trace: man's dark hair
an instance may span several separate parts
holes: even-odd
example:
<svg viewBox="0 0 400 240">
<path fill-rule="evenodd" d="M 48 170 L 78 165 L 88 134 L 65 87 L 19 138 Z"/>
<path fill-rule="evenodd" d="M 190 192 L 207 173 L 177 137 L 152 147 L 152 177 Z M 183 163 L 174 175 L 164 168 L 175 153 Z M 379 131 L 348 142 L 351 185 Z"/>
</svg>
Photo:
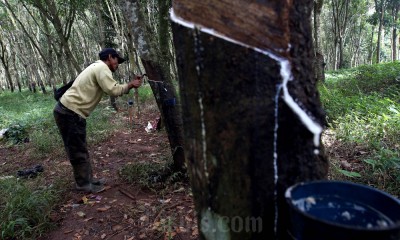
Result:
<svg viewBox="0 0 400 240">
<path fill-rule="evenodd" d="M 109 55 L 110 54 L 101 54 L 100 56 L 99 54 L 100 60 L 105 61 L 106 61 Z M 110 55 L 114 58 L 119 57 L 119 55 L 117 54 L 112 54 Z"/>
<path fill-rule="evenodd" d="M 99 54 L 100 61 L 101 60 L 105 62 L 110 54 L 113 58 L 118 58 L 118 61 L 120 64 L 124 62 L 125 60 L 125 59 L 121 57 L 115 49 L 111 48 L 104 48 Z"/>
</svg>

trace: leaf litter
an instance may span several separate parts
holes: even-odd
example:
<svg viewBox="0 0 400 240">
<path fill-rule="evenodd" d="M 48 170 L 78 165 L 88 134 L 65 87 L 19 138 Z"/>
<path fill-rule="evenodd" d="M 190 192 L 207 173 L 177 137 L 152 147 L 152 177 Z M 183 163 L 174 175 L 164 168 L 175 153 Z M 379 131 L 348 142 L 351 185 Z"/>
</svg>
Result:
<svg viewBox="0 0 400 240">
<path fill-rule="evenodd" d="M 185 240 L 198 239 L 197 219 L 188 183 L 176 183 L 166 186 L 167 188 L 160 192 L 141 188 L 140 186 L 124 182 L 119 176 L 120 169 L 124 166 L 137 162 L 161 163 L 171 155 L 165 130 L 148 133 L 145 130 L 146 119 L 152 119 L 159 113 L 143 113 L 136 128 L 127 128 L 112 135 L 108 140 L 94 145 L 89 144 L 89 152 L 93 165 L 94 178 L 107 178 L 106 190 L 96 194 L 85 194 L 75 191 L 71 167 L 66 155 L 50 156 L 40 162 L 46 169 L 42 174 L 50 186 L 57 179 L 63 179 L 66 183 L 66 189 L 58 205 L 51 214 L 50 219 L 56 224 L 56 228 L 37 239 L 39 240 L 66 239 L 82 240 L 103 239 L 122 239 L 127 240 L 148 239 L 155 240 L 174 239 Z M 0 159 L 1 171 L 1 176 L 11 175 L 22 166 L 30 166 L 32 162 L 31 156 L 30 143 L 26 143 L 27 151 L 19 151 L 15 148 L 0 148 L 0 155 L 8 157 Z"/>
</svg>

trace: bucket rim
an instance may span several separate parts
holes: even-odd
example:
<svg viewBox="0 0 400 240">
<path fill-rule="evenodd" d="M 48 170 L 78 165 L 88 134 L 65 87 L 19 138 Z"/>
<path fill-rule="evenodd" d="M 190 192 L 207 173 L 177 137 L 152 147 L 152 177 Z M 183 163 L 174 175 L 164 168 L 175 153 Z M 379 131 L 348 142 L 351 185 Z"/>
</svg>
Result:
<svg viewBox="0 0 400 240">
<path fill-rule="evenodd" d="M 285 194 L 285 198 L 287 203 L 292 209 L 298 213 L 307 217 L 315 221 L 318 221 L 331 226 L 343 228 L 350 230 L 355 230 L 375 232 L 383 232 L 395 230 L 400 227 L 400 221 L 396 221 L 390 226 L 382 228 L 369 228 L 357 226 L 351 226 L 343 224 L 337 223 L 323 219 L 318 218 L 313 215 L 309 214 L 308 212 L 302 211 L 297 207 L 293 204 L 293 200 L 291 197 L 291 191 L 297 187 L 300 187 L 305 185 L 316 184 L 333 184 L 352 185 L 356 187 L 366 188 L 375 192 L 381 194 L 399 204 L 400 207 L 400 199 L 397 198 L 381 190 L 374 188 L 370 186 L 356 183 L 347 181 L 333 180 L 314 180 L 310 181 L 305 181 L 294 184 L 286 189 Z"/>
</svg>

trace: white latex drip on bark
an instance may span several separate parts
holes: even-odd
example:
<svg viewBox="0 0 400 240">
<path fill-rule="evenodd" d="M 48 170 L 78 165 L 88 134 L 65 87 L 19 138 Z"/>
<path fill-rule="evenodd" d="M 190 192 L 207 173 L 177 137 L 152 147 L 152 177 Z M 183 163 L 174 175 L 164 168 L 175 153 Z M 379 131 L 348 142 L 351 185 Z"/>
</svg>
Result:
<svg viewBox="0 0 400 240">
<path fill-rule="evenodd" d="M 274 225 L 275 236 L 277 233 L 278 212 L 277 201 L 277 185 L 279 177 L 278 172 L 278 163 L 277 165 L 278 158 L 277 149 L 278 127 L 279 129 L 278 118 L 279 114 L 278 110 L 280 93 L 283 91 L 283 98 L 285 102 L 299 118 L 306 127 L 314 136 L 313 140 L 315 148 L 319 148 L 320 136 L 322 132 L 322 127 L 309 116 L 294 100 L 290 94 L 287 86 L 288 82 L 293 80 L 293 77 L 289 60 L 276 55 L 270 51 L 261 49 L 236 40 L 228 37 L 217 32 L 213 29 L 204 27 L 191 22 L 189 22 L 177 16 L 171 7 L 170 16 L 172 21 L 188 28 L 197 29 L 202 32 L 206 33 L 244 47 L 252 49 L 273 59 L 280 63 L 280 74 L 282 78 L 282 84 L 277 88 L 277 92 L 275 98 L 275 108 L 274 115 L 275 113 L 274 140 L 274 151 L 273 155 L 274 163 L 274 184 L 275 212 L 275 227 Z M 319 150 L 315 150 L 314 153 L 318 155 Z M 276 52 L 288 51 L 280 49 Z M 203 108 L 202 104 L 200 108 Z"/>
</svg>

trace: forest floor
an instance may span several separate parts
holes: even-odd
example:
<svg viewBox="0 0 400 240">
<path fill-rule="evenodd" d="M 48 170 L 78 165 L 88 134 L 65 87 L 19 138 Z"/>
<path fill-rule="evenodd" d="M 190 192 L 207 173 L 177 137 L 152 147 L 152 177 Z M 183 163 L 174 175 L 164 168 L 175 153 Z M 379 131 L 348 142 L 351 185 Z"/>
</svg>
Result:
<svg viewBox="0 0 400 240">
<path fill-rule="evenodd" d="M 167 136 L 165 130 L 150 132 L 145 131 L 148 121 L 153 121 L 159 117 L 158 111 L 149 110 L 142 113 L 135 121 L 134 127 L 127 127 L 116 132 L 104 141 L 94 145 L 89 143 L 89 152 L 93 165 L 94 177 L 107 179 L 106 190 L 97 194 L 85 194 L 75 191 L 71 165 L 64 154 L 55 154 L 39 160 L 32 157 L 34 149 L 26 142 L 22 152 L 20 147 L 7 147 L 0 145 L 0 176 L 15 175 L 18 170 L 29 169 L 39 164 L 43 166 L 45 170 L 41 174 L 47 185 L 62 180 L 66 188 L 59 203 L 50 216 L 52 222 L 56 224 L 56 228 L 43 235 L 39 240 L 56 240 L 60 239 L 75 240 L 95 240 L 99 239 L 116 240 L 187 240 L 198 239 L 199 235 L 197 220 L 190 188 L 188 181 L 181 181 L 164 184 L 162 188 L 143 187 L 143 185 L 129 183 L 121 177 L 120 170 L 127 166 L 141 163 L 164 164 L 171 155 Z M 337 143 L 333 134 L 328 131 L 323 135 L 327 153 L 339 166 L 350 171 L 357 171 L 362 167 L 356 156 L 349 155 L 349 149 Z M 127 112 L 115 114 L 115 118 L 121 118 L 128 123 Z M 27 178 L 25 181 L 34 181 Z M 355 152 L 365 153 L 361 150 Z"/>
<path fill-rule="evenodd" d="M 105 141 L 95 145 L 89 145 L 89 150 L 93 165 L 95 178 L 105 178 L 107 182 L 105 191 L 95 194 L 85 194 L 75 191 L 71 165 L 64 155 L 55 159 L 53 155 L 41 160 L 31 160 L 29 146 L 23 152 L 15 147 L 7 147 L 0 146 L 0 157 L 1 175 L 12 175 L 22 168 L 29 168 L 39 164 L 44 167 L 43 176 L 50 183 L 57 179 L 66 179 L 66 187 L 60 203 L 51 215 L 51 219 L 58 227 L 44 235 L 40 240 L 66 239 L 71 240 L 101 239 L 128 240 L 146 239 L 153 240 L 160 239 L 183 240 L 198 239 L 197 221 L 190 189 L 189 182 L 177 182 L 166 185 L 161 189 L 146 188 L 124 181 L 120 176 L 120 170 L 128 164 L 143 162 L 158 164 L 168 158 L 171 154 L 165 130 L 148 133 L 145 129 L 147 122 L 158 118 L 158 112 L 152 113 L 143 113 L 136 121 L 135 127 L 118 131 Z M 124 117 L 124 114 L 118 114 L 117 117 Z"/>
</svg>

